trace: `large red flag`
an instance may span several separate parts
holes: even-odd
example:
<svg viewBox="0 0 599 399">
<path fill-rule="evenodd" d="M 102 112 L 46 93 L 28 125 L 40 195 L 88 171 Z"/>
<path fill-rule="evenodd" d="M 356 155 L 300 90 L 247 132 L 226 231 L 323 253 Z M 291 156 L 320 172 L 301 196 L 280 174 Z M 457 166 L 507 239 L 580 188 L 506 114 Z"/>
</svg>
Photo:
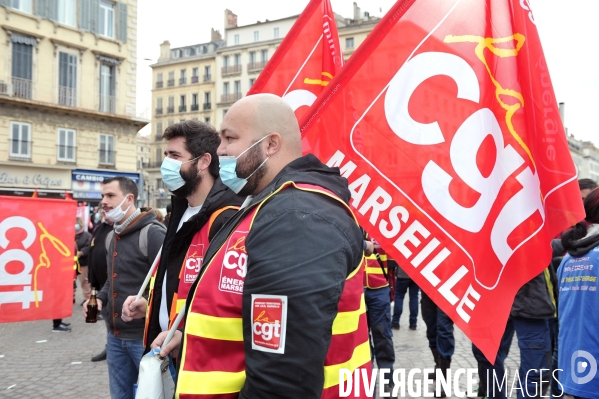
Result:
<svg viewBox="0 0 599 399">
<path fill-rule="evenodd" d="M 282 97 L 292 106 L 299 120 L 337 73 L 343 64 L 343 59 L 334 15 L 329 0 L 311 0 L 283 40 L 272 58 L 267 64 L 248 93 L 248 95 L 260 93 L 272 93 Z"/>
<path fill-rule="evenodd" d="M 351 203 L 362 225 L 493 362 L 517 290 L 551 263 L 550 239 L 584 217 L 575 171 L 533 17 L 525 2 L 514 0 L 398 0 L 300 122 L 304 140 L 328 166 L 339 166 L 352 192 Z"/>
<path fill-rule="evenodd" d="M 76 202 L 72 201 L 18 197 L 0 197 L 0 323 L 47 319 L 57 319 L 70 316 L 72 312 L 74 264 L 73 249 L 74 249 Z M 64 223 L 68 219 L 73 223 Z"/>
</svg>

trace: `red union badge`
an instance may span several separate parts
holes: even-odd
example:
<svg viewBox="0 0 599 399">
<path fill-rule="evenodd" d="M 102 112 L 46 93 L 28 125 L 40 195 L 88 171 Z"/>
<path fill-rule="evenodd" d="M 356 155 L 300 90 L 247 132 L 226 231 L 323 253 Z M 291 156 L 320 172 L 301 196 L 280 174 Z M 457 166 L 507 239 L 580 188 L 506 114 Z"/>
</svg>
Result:
<svg viewBox="0 0 599 399">
<path fill-rule="evenodd" d="M 251 314 L 252 324 L 252 349 L 267 352 L 284 354 L 285 344 L 287 313 L 287 296 L 267 295 L 262 295 L 252 294 Z"/>
<path fill-rule="evenodd" d="M 227 243 L 227 248 L 221 268 L 221 273 L 219 281 L 219 290 L 232 293 L 242 294 L 244 281 L 246 275 L 247 259 L 248 258 L 245 246 L 245 240 L 249 231 L 235 231 L 230 237 Z"/>
<path fill-rule="evenodd" d="M 197 277 L 202 266 L 204 253 L 204 244 L 192 244 L 189 249 L 188 252 L 190 255 L 186 258 L 184 271 L 183 276 L 183 282 L 189 285 L 193 284 Z"/>
</svg>

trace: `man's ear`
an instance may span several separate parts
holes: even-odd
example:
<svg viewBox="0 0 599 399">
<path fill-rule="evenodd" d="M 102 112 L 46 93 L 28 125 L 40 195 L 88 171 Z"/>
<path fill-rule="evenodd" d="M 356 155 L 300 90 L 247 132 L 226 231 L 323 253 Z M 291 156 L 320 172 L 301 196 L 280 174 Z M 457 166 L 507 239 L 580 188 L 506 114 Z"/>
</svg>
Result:
<svg viewBox="0 0 599 399">
<path fill-rule="evenodd" d="M 283 140 L 279 132 L 272 132 L 269 137 L 265 140 L 267 144 L 266 152 L 267 156 L 272 156 L 274 155 L 281 150 Z"/>
<path fill-rule="evenodd" d="M 205 153 L 199 158 L 198 159 L 198 173 L 209 168 L 212 158 L 211 154 L 207 153 Z"/>
</svg>

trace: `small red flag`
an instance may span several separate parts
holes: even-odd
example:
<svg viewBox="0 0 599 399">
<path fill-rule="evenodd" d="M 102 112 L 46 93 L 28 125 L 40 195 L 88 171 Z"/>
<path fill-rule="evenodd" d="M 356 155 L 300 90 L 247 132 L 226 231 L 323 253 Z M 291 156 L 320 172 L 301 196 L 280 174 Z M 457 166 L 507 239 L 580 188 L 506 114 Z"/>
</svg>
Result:
<svg viewBox="0 0 599 399">
<path fill-rule="evenodd" d="M 558 233 L 584 218 L 577 177 L 532 13 L 521 0 L 468 1 L 404 0 L 395 4 L 300 121 L 304 140 L 321 160 L 331 166 L 339 166 L 343 176 L 347 177 L 352 195 L 351 203 L 361 224 L 492 362 L 495 357 L 516 292 L 549 265 L 551 257 L 550 240 Z"/>
<path fill-rule="evenodd" d="M 65 191 L 65 200 L 73 200 L 73 199 L 69 192 Z"/>
<path fill-rule="evenodd" d="M 248 93 L 248 95 L 260 93 L 271 93 L 283 97 L 293 108 L 299 120 L 321 92 L 331 81 L 343 65 L 343 58 L 340 46 L 335 19 L 329 0 L 311 0 L 283 40 L 271 59 L 267 64 Z"/>
</svg>

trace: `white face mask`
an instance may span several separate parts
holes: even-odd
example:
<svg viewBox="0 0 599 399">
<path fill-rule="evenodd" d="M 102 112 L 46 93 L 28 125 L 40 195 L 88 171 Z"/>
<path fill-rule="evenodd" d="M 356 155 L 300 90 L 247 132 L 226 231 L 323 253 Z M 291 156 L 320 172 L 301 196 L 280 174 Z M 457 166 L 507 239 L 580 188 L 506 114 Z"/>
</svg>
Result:
<svg viewBox="0 0 599 399">
<path fill-rule="evenodd" d="M 131 205 L 124 211 L 123 211 L 121 207 L 127 198 L 127 196 L 125 196 L 125 197 L 121 203 L 116 207 L 109 211 L 105 213 L 105 217 L 109 220 L 115 223 L 117 223 L 121 221 L 124 217 L 129 209 Z"/>
</svg>

